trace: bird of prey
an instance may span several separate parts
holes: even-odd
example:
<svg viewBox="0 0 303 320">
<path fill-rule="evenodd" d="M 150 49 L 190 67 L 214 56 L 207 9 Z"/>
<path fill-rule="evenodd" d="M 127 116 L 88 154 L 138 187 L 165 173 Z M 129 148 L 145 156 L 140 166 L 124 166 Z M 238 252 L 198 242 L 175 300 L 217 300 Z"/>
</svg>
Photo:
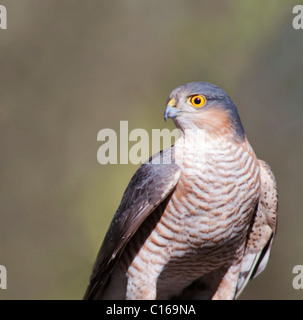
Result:
<svg viewBox="0 0 303 320">
<path fill-rule="evenodd" d="M 237 298 L 249 280 L 258 275 L 266 266 L 275 234 L 277 222 L 277 189 L 274 176 L 268 164 L 262 160 L 258 160 L 247 138 L 235 105 L 227 94 L 218 86 L 205 82 L 192 82 L 178 87 L 170 94 L 164 114 L 164 119 L 171 118 L 180 130 L 180 137 L 173 146 L 154 155 L 137 170 L 127 186 L 118 209 L 114 216 L 96 260 L 84 299 L 125 299 L 129 300 L 180 299 L 233 299 Z"/>
</svg>

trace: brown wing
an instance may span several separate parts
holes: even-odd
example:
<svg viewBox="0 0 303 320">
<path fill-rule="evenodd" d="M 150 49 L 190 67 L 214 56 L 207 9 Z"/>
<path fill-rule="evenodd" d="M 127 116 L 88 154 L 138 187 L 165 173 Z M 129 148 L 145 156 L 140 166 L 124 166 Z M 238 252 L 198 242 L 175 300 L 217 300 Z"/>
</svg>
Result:
<svg viewBox="0 0 303 320">
<path fill-rule="evenodd" d="M 276 232 L 277 222 L 278 196 L 276 182 L 270 167 L 266 162 L 259 160 L 261 184 L 261 188 L 259 200 L 254 219 L 250 232 L 241 266 L 239 280 L 237 286 L 236 298 L 239 296 L 249 280 L 255 277 L 263 271 L 268 261 L 273 240 Z"/>
<path fill-rule="evenodd" d="M 174 146 L 154 155 L 136 171 L 125 191 L 119 207 L 113 218 L 96 260 L 87 290 L 83 299 L 94 299 L 96 294 L 101 295 L 105 287 L 108 279 L 115 265 L 122 253 L 126 245 L 142 223 L 167 196 L 171 192 L 178 182 L 180 174 L 180 169 L 174 162 Z"/>
</svg>

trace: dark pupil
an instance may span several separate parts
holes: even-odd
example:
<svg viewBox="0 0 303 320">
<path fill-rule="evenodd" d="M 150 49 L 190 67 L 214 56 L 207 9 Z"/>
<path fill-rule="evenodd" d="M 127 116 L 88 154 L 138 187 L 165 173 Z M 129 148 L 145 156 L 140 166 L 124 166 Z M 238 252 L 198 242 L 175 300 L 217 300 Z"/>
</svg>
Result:
<svg viewBox="0 0 303 320">
<path fill-rule="evenodd" d="M 194 103 L 198 105 L 201 103 L 201 99 L 198 97 L 194 99 Z"/>
</svg>

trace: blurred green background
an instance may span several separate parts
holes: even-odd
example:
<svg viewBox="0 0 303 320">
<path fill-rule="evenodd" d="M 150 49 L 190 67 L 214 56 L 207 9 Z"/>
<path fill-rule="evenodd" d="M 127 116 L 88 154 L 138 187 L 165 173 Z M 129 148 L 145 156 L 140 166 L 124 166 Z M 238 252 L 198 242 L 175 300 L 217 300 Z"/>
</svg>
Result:
<svg viewBox="0 0 303 320">
<path fill-rule="evenodd" d="M 0 299 L 82 299 L 95 258 L 112 217 L 118 206 L 124 190 L 137 167 L 133 165 L 100 165 L 97 161 L 97 151 L 101 143 L 97 141 L 97 132 L 104 128 L 119 129 L 120 120 L 129 120 L 129 129 L 143 128 L 151 132 L 152 128 L 174 128 L 173 122 L 163 123 L 163 112 L 168 94 L 178 85 L 193 81 L 209 81 L 221 86 L 232 98 L 237 106 L 248 137 L 258 157 L 269 162 L 276 176 L 279 189 L 279 219 L 278 232 L 267 269 L 244 290 L 242 299 L 303 299 L 303 291 L 292 288 L 293 265 L 303 264 L 302 235 L 303 219 L 301 202 L 303 194 L 303 90 L 302 86 L 303 64 L 303 30 L 294 30 L 292 26 L 292 8 L 297 2 L 288 0 L 253 0 L 219 1 L 169 0 L 163 1 L 115 0 L 109 1 L 81 0 L 0 0 L 8 12 L 8 30 L 0 30 L 0 245 L 0 264 L 6 266 L 8 274 L 8 290 L 0 290 Z"/>
</svg>

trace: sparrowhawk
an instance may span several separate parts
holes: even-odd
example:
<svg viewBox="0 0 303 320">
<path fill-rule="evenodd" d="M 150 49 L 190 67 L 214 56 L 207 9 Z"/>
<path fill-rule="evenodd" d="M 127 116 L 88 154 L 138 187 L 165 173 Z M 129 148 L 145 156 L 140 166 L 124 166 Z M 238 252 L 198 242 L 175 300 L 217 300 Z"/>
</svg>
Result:
<svg viewBox="0 0 303 320">
<path fill-rule="evenodd" d="M 171 117 L 180 131 L 180 137 L 173 146 L 154 155 L 137 170 L 126 189 L 119 207 L 113 219 L 97 257 L 84 299 L 235 299 L 250 280 L 264 270 L 268 260 L 277 224 L 277 190 L 274 176 L 268 164 L 262 160 L 258 160 L 247 138 L 235 105 L 227 94 L 220 87 L 204 82 L 194 82 L 177 87 L 170 95 L 164 115 L 165 120 Z"/>
</svg>

